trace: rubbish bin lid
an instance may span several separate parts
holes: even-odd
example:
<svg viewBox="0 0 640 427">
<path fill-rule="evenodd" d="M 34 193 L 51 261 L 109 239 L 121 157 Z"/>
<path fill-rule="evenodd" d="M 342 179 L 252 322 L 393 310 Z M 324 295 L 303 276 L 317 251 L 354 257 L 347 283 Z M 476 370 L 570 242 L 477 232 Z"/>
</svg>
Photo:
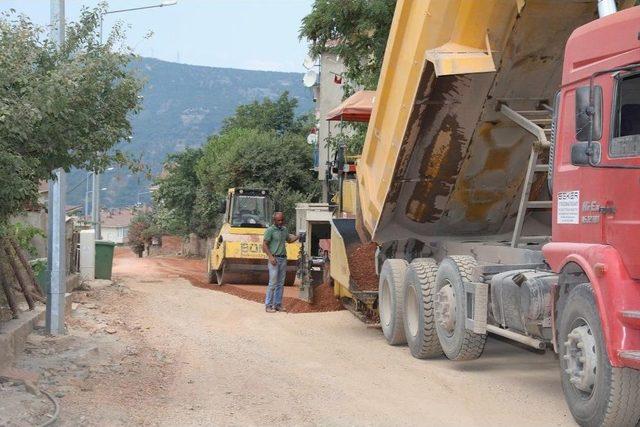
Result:
<svg viewBox="0 0 640 427">
<path fill-rule="evenodd" d="M 115 246 L 116 244 L 115 242 L 104 240 L 96 240 L 95 243 L 100 245 L 109 246 Z"/>
</svg>

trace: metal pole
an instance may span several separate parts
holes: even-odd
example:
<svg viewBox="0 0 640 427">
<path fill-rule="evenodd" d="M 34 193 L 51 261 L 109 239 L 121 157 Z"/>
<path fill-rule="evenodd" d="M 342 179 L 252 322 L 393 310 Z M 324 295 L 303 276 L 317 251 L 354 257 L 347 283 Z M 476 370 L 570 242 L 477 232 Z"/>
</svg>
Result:
<svg viewBox="0 0 640 427">
<path fill-rule="evenodd" d="M 50 281 L 46 309 L 46 333 L 53 335 L 61 335 L 66 333 L 64 320 L 65 306 L 66 282 L 65 202 L 66 182 L 66 174 L 61 168 L 54 171 L 55 180 L 49 181 L 48 244 L 48 265 Z M 65 0 L 51 0 L 51 36 L 60 46 L 64 43 L 65 27 Z"/>
<path fill-rule="evenodd" d="M 100 218 L 99 193 L 100 183 L 99 174 L 97 170 L 93 170 L 92 189 L 92 220 L 93 228 L 95 231 L 95 239 L 100 241 Z M 103 20 L 104 16 L 102 13 L 100 16 L 100 26 L 99 31 L 100 45 L 103 41 Z"/>
<path fill-rule="evenodd" d="M 617 12 L 617 6 L 615 0 L 598 0 L 598 7 L 599 17 L 602 18 L 609 15 L 613 14 Z"/>
<path fill-rule="evenodd" d="M 93 192 L 92 196 L 95 204 L 93 210 L 94 214 L 92 219 L 94 222 L 95 236 L 96 240 L 101 240 L 101 227 L 100 220 L 101 222 L 100 209 L 100 175 L 98 172 L 94 172 L 93 188 Z"/>
<path fill-rule="evenodd" d="M 89 210 L 89 192 L 90 194 L 89 185 L 89 178 L 92 174 L 92 172 L 88 172 L 87 175 L 85 183 L 86 183 L 85 193 L 85 197 L 84 212 L 85 221 L 87 221 L 90 215 Z"/>
</svg>

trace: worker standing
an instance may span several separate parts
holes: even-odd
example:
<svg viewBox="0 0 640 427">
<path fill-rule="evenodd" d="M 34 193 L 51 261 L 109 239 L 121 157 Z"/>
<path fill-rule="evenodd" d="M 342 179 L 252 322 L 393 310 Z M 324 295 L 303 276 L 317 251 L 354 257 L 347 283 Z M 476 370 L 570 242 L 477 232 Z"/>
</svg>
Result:
<svg viewBox="0 0 640 427">
<path fill-rule="evenodd" d="M 283 212 L 274 212 L 272 225 L 265 230 L 263 242 L 263 250 L 268 257 L 268 261 L 269 281 L 266 294 L 265 307 L 267 312 L 283 311 L 282 304 L 284 283 L 286 275 L 287 262 L 286 243 L 291 243 L 297 241 L 298 237 L 288 233 L 285 223 L 285 218 Z"/>
</svg>

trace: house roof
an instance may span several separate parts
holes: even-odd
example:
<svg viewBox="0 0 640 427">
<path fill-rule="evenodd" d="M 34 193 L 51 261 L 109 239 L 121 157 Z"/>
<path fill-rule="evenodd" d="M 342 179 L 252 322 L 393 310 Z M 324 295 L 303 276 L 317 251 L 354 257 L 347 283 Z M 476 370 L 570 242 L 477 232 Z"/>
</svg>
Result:
<svg viewBox="0 0 640 427">
<path fill-rule="evenodd" d="M 134 215 L 133 211 L 131 209 L 123 208 L 121 209 L 114 209 L 107 212 L 101 214 L 101 221 L 102 227 L 112 227 L 114 228 L 127 227 L 129 226 Z"/>
</svg>

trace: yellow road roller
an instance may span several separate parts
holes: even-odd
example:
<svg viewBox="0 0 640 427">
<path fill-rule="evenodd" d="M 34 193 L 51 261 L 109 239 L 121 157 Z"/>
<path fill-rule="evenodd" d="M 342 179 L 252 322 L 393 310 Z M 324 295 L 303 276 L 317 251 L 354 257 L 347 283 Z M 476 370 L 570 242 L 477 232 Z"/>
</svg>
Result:
<svg viewBox="0 0 640 427">
<path fill-rule="evenodd" d="M 230 188 L 226 200 L 220 211 L 225 213 L 222 226 L 207 254 L 208 283 L 221 285 L 226 284 L 268 284 L 267 256 L 262 249 L 263 235 L 265 230 L 271 223 L 274 210 L 274 204 L 267 189 L 238 188 Z M 292 285 L 295 280 L 300 248 L 300 243 L 287 243 L 287 271 L 285 285 Z"/>
</svg>

